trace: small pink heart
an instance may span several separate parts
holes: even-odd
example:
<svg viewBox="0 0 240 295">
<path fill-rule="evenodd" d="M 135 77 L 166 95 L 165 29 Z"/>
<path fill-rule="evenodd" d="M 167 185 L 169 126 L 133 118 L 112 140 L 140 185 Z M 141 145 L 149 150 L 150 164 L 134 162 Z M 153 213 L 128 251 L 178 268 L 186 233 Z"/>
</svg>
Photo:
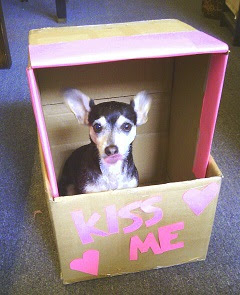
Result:
<svg viewBox="0 0 240 295">
<path fill-rule="evenodd" d="M 202 190 L 195 189 L 191 189 L 185 193 L 184 192 L 183 198 L 184 202 L 188 205 L 195 215 L 199 216 L 207 207 L 214 198 L 218 195 L 219 191 L 220 185 L 216 183 L 211 183 Z"/>
<path fill-rule="evenodd" d="M 99 257 L 99 251 L 97 250 L 89 250 L 85 252 L 84 251 L 82 258 L 78 258 L 71 261 L 70 265 L 70 269 L 89 274 L 97 276 L 98 275 Z"/>
</svg>

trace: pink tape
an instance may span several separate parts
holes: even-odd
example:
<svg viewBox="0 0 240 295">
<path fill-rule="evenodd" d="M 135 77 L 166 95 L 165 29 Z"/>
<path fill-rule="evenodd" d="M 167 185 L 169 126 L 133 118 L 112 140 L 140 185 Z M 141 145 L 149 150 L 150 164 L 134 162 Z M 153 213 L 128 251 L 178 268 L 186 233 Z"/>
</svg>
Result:
<svg viewBox="0 0 240 295">
<path fill-rule="evenodd" d="M 33 70 L 30 68 L 27 69 L 27 74 L 30 91 L 31 95 L 31 99 L 34 112 L 37 126 L 43 153 L 45 163 L 50 185 L 52 191 L 53 197 L 57 197 L 59 196 L 58 189 L 55 172 L 49 142 L 45 123 L 41 105 L 40 96 L 38 88 Z"/>
<path fill-rule="evenodd" d="M 228 58 L 228 54 L 214 54 L 211 58 L 208 77 L 203 103 L 200 121 L 199 136 L 196 151 L 195 159 L 193 168 L 193 172 L 197 178 L 203 178 L 205 177 L 210 154 L 211 146 L 218 112 L 221 96 L 225 73 Z"/>
<path fill-rule="evenodd" d="M 29 45 L 29 51 L 32 67 L 36 68 L 66 66 L 80 65 L 123 60 L 149 58 L 158 58 L 197 54 L 216 53 L 226 53 L 228 50 L 228 46 L 224 43 L 202 32 L 196 30 L 194 31 L 169 33 L 162 33 L 131 36 L 105 38 L 82 40 L 62 43 L 39 45 Z"/>
</svg>

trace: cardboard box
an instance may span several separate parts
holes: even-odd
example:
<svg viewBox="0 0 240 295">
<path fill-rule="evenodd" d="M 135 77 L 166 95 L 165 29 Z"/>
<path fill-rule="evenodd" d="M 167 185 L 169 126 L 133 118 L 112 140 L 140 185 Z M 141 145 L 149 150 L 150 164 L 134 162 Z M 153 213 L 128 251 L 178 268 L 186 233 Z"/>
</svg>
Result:
<svg viewBox="0 0 240 295">
<path fill-rule="evenodd" d="M 63 282 L 68 283 L 168 266 L 205 259 L 211 233 L 222 177 L 217 165 L 210 156 L 210 151 L 224 77 L 228 54 L 227 45 L 177 20 L 154 21 L 81 27 L 51 28 L 30 31 L 29 40 L 29 66 L 27 70 L 33 107 L 36 119 L 39 137 L 39 147 L 47 200 L 57 242 Z M 145 89 L 154 97 L 147 124 L 140 126 L 134 144 L 134 159 L 140 175 L 140 188 L 64 197 L 58 197 L 57 180 L 66 159 L 75 148 L 88 143 L 88 127 L 79 126 L 74 117 L 63 103 L 61 92 L 64 87 L 72 87 L 80 89 L 98 102 L 113 100 L 128 102 L 138 91 Z"/>
</svg>

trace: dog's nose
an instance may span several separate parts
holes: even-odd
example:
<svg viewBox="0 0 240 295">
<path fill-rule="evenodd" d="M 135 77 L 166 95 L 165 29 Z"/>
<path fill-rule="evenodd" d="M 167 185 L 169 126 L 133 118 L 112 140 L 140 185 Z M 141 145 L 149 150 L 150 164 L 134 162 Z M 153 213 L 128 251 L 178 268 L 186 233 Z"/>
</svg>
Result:
<svg viewBox="0 0 240 295">
<path fill-rule="evenodd" d="M 118 147 L 114 145 L 109 145 L 111 146 L 107 146 L 105 149 L 105 152 L 107 156 L 113 155 L 118 153 Z"/>
</svg>

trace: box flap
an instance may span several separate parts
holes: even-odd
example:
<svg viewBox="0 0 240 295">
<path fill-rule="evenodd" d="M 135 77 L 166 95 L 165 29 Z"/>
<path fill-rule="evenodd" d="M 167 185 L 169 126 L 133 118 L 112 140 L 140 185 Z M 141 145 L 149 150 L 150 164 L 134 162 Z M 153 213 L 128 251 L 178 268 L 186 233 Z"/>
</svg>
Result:
<svg viewBox="0 0 240 295">
<path fill-rule="evenodd" d="M 134 59 L 167 57 L 178 56 L 193 54 L 216 53 L 226 53 L 229 47 L 224 43 L 202 32 L 195 30 L 191 27 L 175 20 L 171 20 L 165 21 L 159 21 L 121 24 L 111 25 L 109 34 L 105 33 L 108 29 L 108 25 L 102 26 L 80 27 L 73 29 L 69 28 L 72 37 L 68 39 L 65 33 L 62 39 L 59 35 L 59 31 L 55 29 L 47 29 L 42 31 L 42 38 L 41 31 L 34 32 L 30 32 L 30 43 L 29 47 L 30 63 L 33 68 L 67 66 L 105 62 Z M 77 30 L 76 39 L 74 37 L 75 30 Z M 53 38 L 45 38 L 49 34 Z M 56 32 L 58 38 L 54 38 Z M 95 35 L 90 33 L 95 31 Z M 170 24 L 170 32 L 168 27 Z M 34 35 L 38 36 L 36 39 Z M 68 28 L 64 28 L 63 31 Z M 89 32 L 90 38 L 87 32 Z"/>
<path fill-rule="evenodd" d="M 80 40 L 94 39 L 121 36 L 129 36 L 146 34 L 161 33 L 159 32 L 166 33 L 188 31 L 196 30 L 193 27 L 178 20 L 174 19 L 167 19 L 163 20 L 156 20 L 144 21 L 110 24 L 91 25 L 83 26 L 74 26 L 55 28 L 50 28 L 34 29 L 29 32 L 29 45 L 38 45 L 58 43 L 75 41 Z"/>
</svg>

